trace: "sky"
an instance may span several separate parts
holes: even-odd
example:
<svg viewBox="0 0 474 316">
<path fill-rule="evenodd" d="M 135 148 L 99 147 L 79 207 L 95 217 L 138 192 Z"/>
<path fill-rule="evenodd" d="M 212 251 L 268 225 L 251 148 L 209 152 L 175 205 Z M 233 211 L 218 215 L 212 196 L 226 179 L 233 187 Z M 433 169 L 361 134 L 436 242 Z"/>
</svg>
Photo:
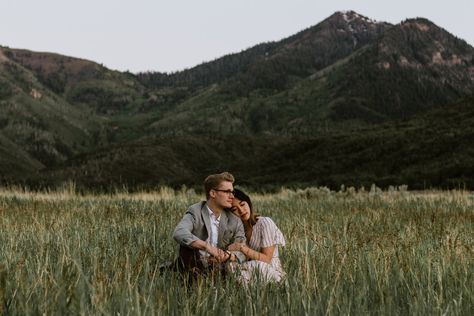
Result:
<svg viewBox="0 0 474 316">
<path fill-rule="evenodd" d="M 337 11 L 351 10 L 375 20 L 396 24 L 408 18 L 424 17 L 474 46 L 474 0 L 462 0 L 437 1 L 431 0 L 324 0 L 155 0 L 0 0 L 0 45 L 44 52 L 51 52 L 91 60 L 111 69 L 134 72 L 152 71 L 169 72 L 183 70 L 228 54 L 238 52 L 263 42 L 277 41 L 304 29 L 317 24 Z"/>
</svg>

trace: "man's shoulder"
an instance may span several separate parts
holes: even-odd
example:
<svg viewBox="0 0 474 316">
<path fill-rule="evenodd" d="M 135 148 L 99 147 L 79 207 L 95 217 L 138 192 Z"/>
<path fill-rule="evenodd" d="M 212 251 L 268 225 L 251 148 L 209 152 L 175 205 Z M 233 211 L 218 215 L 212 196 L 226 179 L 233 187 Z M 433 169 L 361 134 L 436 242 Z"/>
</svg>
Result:
<svg viewBox="0 0 474 316">
<path fill-rule="evenodd" d="M 241 219 L 230 211 L 225 210 L 224 212 L 226 213 L 227 217 L 229 222 L 236 223 L 241 222 Z"/>
<path fill-rule="evenodd" d="M 191 213 L 201 212 L 201 211 L 204 207 L 206 203 L 205 201 L 203 201 L 190 205 L 187 211 L 188 212 L 193 212 Z"/>
</svg>

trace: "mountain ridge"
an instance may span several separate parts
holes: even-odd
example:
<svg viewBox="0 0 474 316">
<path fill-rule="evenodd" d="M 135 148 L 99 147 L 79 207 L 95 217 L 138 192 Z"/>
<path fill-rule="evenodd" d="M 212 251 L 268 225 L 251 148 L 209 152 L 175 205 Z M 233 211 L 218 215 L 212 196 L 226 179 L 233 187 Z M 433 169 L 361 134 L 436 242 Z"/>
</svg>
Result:
<svg viewBox="0 0 474 316">
<path fill-rule="evenodd" d="M 147 72 L 149 73 L 139 73 L 138 77 L 146 81 L 154 82 L 153 75 L 158 77 L 156 85 L 165 84 L 166 77 L 171 78 L 172 81 L 177 81 L 179 85 L 187 81 L 182 77 L 189 77 L 193 78 L 193 73 L 203 68 L 209 68 L 209 70 L 204 72 L 205 76 L 214 77 L 209 72 L 215 71 L 213 65 L 217 68 L 223 63 L 232 64 L 237 64 L 237 67 L 232 68 L 231 75 L 234 75 L 243 69 L 244 74 L 257 61 L 277 59 L 276 55 L 281 57 L 283 50 L 288 49 L 292 50 L 298 47 L 301 42 L 306 42 L 310 41 L 314 38 L 324 40 L 323 36 L 334 36 L 334 34 L 329 34 L 328 28 L 332 28 L 338 26 L 343 29 L 350 24 L 344 20 L 342 13 L 337 12 L 319 23 L 278 41 L 268 42 L 255 45 L 238 53 L 228 54 L 222 57 L 209 62 L 205 62 L 192 68 L 168 74 Z M 367 31 L 366 37 L 372 38 L 378 36 L 381 29 L 392 26 L 387 23 L 377 23 L 379 26 L 374 29 L 372 33 L 368 31 L 367 25 L 373 26 L 375 24 L 368 19 L 350 10 L 351 16 L 356 17 L 352 21 L 359 27 L 364 27 Z M 198 83 L 212 84 L 217 82 L 217 80 L 208 81 L 203 76 L 199 76 Z M 228 77 L 219 77 L 219 82 Z M 362 42 L 367 40 L 362 36 Z M 177 77 L 177 79 L 173 80 L 172 77 Z M 192 87 L 196 84 L 190 84 Z M 350 42 L 353 43 L 352 37 Z M 360 32 L 356 34 L 364 34 Z M 310 63 L 306 60 L 306 64 Z"/>
<path fill-rule="evenodd" d="M 94 186 L 125 185 L 196 183 L 193 179 L 224 167 L 233 168 L 257 185 L 279 184 L 296 183 L 295 175 L 299 175 L 302 184 L 311 186 L 311 176 L 319 186 L 318 171 L 333 187 L 344 182 L 354 184 L 357 179 L 349 166 L 341 171 L 327 161 L 319 161 L 311 152 L 311 145 L 335 156 L 328 142 L 342 136 L 348 138 L 346 145 L 360 151 L 360 144 L 370 143 L 367 138 L 382 139 L 383 126 L 402 120 L 409 122 L 422 122 L 421 116 L 438 111 L 449 111 L 458 100 L 468 100 L 474 90 L 474 47 L 424 18 L 407 19 L 396 25 L 372 20 L 353 11 L 337 12 L 317 24 L 279 41 L 264 43 L 173 74 L 153 73 L 130 74 L 111 70 L 91 61 L 56 54 L 0 47 L 0 148 L 4 153 L 0 159 L 0 181 L 57 184 L 71 179 Z M 238 139 L 235 143 L 251 147 L 254 157 L 240 157 L 237 150 L 226 145 L 225 138 Z M 378 179 L 402 179 L 392 173 L 401 171 L 395 167 L 391 169 L 380 168 L 380 174 L 371 176 L 375 183 Z M 340 152 L 354 159 L 350 162 L 340 162 L 342 166 L 360 164 L 360 157 L 338 146 Z M 233 161 L 225 159 L 206 148 L 206 144 L 227 150 Z M 298 171 L 298 158 L 292 155 L 288 148 L 294 148 L 302 156 L 314 159 L 301 161 L 304 171 Z M 192 161 L 194 147 L 209 158 L 197 154 L 208 166 Z M 409 130 L 401 129 L 390 134 L 395 138 L 410 134 Z M 274 168 L 248 162 L 250 158 L 264 161 Z M 329 175 L 320 168 L 329 165 L 338 177 Z M 369 152 L 386 160 L 391 159 L 375 149 Z M 458 135 L 469 135 L 470 128 L 463 132 L 452 126 Z M 293 174 L 282 178 L 277 169 Z M 433 185 L 447 185 L 442 181 L 430 180 Z M 415 137 L 418 145 L 423 146 L 425 140 Z M 442 158 L 427 155 L 433 163 Z M 280 155 L 278 163 L 267 158 Z M 368 178 L 361 174 L 360 181 L 366 184 Z M 282 157 L 277 151 L 280 145 L 285 153 Z M 155 163 L 148 162 L 154 156 L 158 157 Z M 464 165 L 469 165 L 469 159 L 462 159 Z M 420 187 L 411 178 L 410 185 Z M 259 174 L 245 168 L 261 170 Z M 439 119 L 430 118 L 438 125 Z M 433 139 L 442 148 L 447 147 Z"/>
</svg>

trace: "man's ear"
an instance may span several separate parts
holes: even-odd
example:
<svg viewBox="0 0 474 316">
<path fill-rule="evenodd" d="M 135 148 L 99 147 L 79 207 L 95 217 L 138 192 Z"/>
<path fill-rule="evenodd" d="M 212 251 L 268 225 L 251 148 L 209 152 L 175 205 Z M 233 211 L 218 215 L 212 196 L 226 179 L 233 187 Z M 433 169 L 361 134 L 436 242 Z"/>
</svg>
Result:
<svg viewBox="0 0 474 316">
<path fill-rule="evenodd" d="M 211 198 L 215 198 L 216 196 L 216 192 L 214 190 L 210 190 L 209 195 Z"/>
</svg>

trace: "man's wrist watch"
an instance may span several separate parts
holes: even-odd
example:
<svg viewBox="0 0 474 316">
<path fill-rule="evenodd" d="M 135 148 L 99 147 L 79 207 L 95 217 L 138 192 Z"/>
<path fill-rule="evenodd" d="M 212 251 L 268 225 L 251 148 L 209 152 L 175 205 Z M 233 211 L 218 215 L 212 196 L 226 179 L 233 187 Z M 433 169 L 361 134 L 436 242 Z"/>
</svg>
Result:
<svg viewBox="0 0 474 316">
<path fill-rule="evenodd" d="M 228 258 L 223 262 L 227 262 L 231 260 L 232 254 L 229 250 L 225 250 L 225 252 L 229 255 Z"/>
</svg>

